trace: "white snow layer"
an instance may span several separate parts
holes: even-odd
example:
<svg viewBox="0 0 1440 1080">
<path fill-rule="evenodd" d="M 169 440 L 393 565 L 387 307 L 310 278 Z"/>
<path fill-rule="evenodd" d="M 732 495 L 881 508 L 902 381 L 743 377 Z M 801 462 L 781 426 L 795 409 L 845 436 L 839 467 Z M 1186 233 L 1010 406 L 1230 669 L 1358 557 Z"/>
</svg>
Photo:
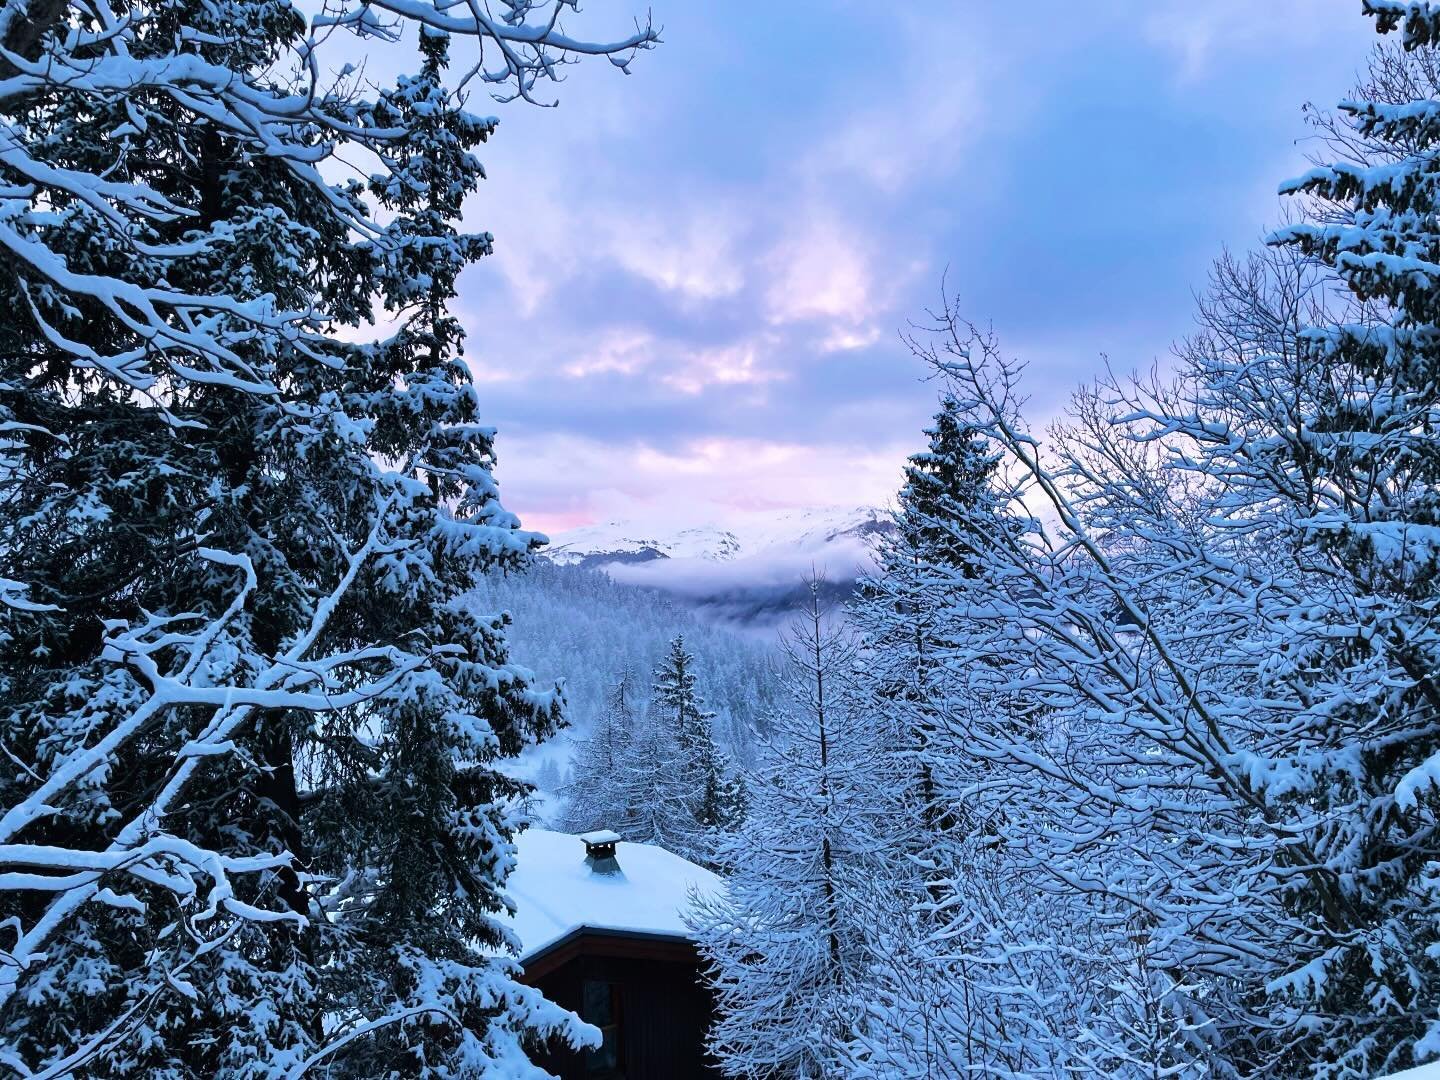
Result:
<svg viewBox="0 0 1440 1080">
<path fill-rule="evenodd" d="M 521 958 L 530 956 L 581 927 L 691 937 L 682 914 L 690 907 L 692 894 L 715 895 L 724 890 L 722 879 L 708 870 L 654 845 L 621 841 L 615 853 L 621 873 L 609 875 L 593 873 L 585 862 L 585 845 L 578 836 L 533 827 L 516 835 L 517 865 L 508 880 L 507 891 L 518 909 L 510 924 L 521 942 Z"/>
<path fill-rule="evenodd" d="M 722 563 L 759 555 L 779 549 L 787 552 L 816 550 L 889 521 L 887 511 L 871 507 L 826 507 L 796 510 L 758 511 L 732 515 L 724 525 L 706 524 L 677 528 L 660 523 L 616 521 L 585 526 L 556 534 L 542 554 L 560 564 L 576 563 L 587 557 L 613 555 L 618 558 L 648 551 L 672 560 L 700 560 L 711 563 Z"/>
</svg>

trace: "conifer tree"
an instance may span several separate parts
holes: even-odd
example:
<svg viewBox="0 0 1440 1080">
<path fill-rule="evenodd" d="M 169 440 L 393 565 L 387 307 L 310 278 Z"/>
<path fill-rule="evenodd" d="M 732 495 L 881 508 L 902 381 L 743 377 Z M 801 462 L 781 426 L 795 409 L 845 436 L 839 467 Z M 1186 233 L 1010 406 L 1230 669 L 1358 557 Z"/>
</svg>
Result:
<svg viewBox="0 0 1440 1080">
<path fill-rule="evenodd" d="M 891 543 L 885 553 L 895 560 L 904 560 L 907 551 L 912 561 L 956 571 L 963 577 L 972 577 L 979 572 L 983 548 L 956 523 L 970 522 L 980 529 L 982 514 L 999 520 L 1003 501 L 994 486 L 1000 456 L 967 417 L 953 394 L 944 394 L 931 427 L 926 430 L 927 450 L 911 455 L 904 469 L 904 485 L 898 497 L 897 544 Z"/>
<path fill-rule="evenodd" d="M 865 660 L 854 679 L 876 724 L 884 730 L 895 812 L 886 819 L 885 846 L 896 855 L 889 869 L 893 908 L 873 932 L 875 960 L 867 977 L 865 1038 L 856 1041 L 850 1066 L 863 1076 L 1044 1075 L 1061 1067 L 1063 1038 L 1047 1039 L 1075 1015 L 1055 989 L 1064 984 L 1062 953 L 1048 937 L 1046 900 L 1021 879 L 995 840 L 1006 828 L 1004 805 L 974 795 L 994 780 L 987 763 L 967 734 L 974 714 L 1007 721 L 1023 714 L 1024 696 L 993 693 L 1002 673 L 990 671 L 975 647 L 995 632 L 969 618 L 966 610 L 992 586 L 989 547 L 998 537 L 1017 537 L 1021 530 L 997 475 L 1000 456 L 951 394 L 945 394 L 927 435 L 928 447 L 908 460 L 893 529 L 877 545 L 877 566 L 851 605 L 852 618 L 864 634 Z"/>
<path fill-rule="evenodd" d="M 674 732 L 667 721 L 648 710 L 637 718 L 635 734 L 615 779 L 617 787 L 614 797 L 623 809 L 622 824 L 614 827 L 629 841 L 653 844 L 696 861 L 706 861 L 705 847 L 693 813 L 693 790 L 686 786 L 684 764 Z"/>
<path fill-rule="evenodd" d="M 715 714 L 705 709 L 698 693 L 693 656 L 685 649 L 684 635 L 678 635 L 671 643 L 668 653 L 657 667 L 654 675 L 653 696 L 654 707 L 670 723 L 682 752 L 688 760 L 698 763 L 707 757 L 707 748 L 714 745 L 709 723 Z"/>
<path fill-rule="evenodd" d="M 591 734 L 578 745 L 572 765 L 572 777 L 563 794 L 566 801 L 560 822 L 564 829 L 574 832 L 624 828 L 631 814 L 625 781 L 627 772 L 633 768 L 636 732 L 636 718 L 629 699 L 632 692 L 633 675 L 627 669 L 617 679 Z M 643 841 L 650 839 L 625 832 L 626 839 Z"/>
<path fill-rule="evenodd" d="M 1272 466 L 1315 477 L 1334 497 L 1311 497 L 1302 538 L 1355 600 L 1353 613 L 1337 619 L 1349 639 L 1310 643 L 1304 663 L 1309 677 L 1358 685 L 1348 700 L 1318 710 L 1306 726 L 1307 775 L 1290 796 L 1347 825 L 1315 839 L 1328 871 L 1353 884 L 1327 905 L 1324 890 L 1296 889 L 1291 900 L 1311 928 L 1300 954 L 1309 964 L 1284 984 L 1313 1022 L 1313 1054 L 1338 1057 L 1355 1069 L 1390 1067 L 1396 1059 L 1440 1057 L 1440 896 L 1433 884 L 1440 853 L 1435 831 L 1440 814 L 1440 637 L 1420 613 L 1440 602 L 1440 547 L 1431 540 L 1440 524 L 1440 443 L 1432 424 L 1440 408 L 1440 196 L 1434 180 L 1440 149 L 1434 69 L 1440 14 L 1430 3 L 1366 2 L 1381 34 L 1400 30 L 1403 50 L 1426 53 L 1407 80 L 1388 80 L 1384 53 L 1378 55 L 1371 80 L 1339 108 L 1350 138 L 1331 142 L 1344 159 L 1314 169 L 1283 188 L 1318 200 L 1324 210 L 1277 232 L 1271 243 L 1295 246 L 1335 274 L 1353 295 L 1352 318 L 1307 326 L 1300 335 L 1307 361 L 1323 370 L 1337 391 L 1309 401 L 1305 423 L 1314 439 L 1288 440 L 1266 455 Z M 1371 685 L 1377 660 L 1388 674 Z"/>
<path fill-rule="evenodd" d="M 0 1061 L 21 1075 L 46 1070 L 149 1077 L 269 1076 L 316 1065 L 353 1075 L 478 1076 L 500 1068 L 527 1073 L 522 1043 L 536 1032 L 576 1033 L 562 1014 L 515 981 L 491 917 L 501 908 L 516 790 L 491 764 L 553 728 L 557 699 L 507 662 L 502 619 L 465 612 L 457 600 L 484 568 L 518 565 L 534 542 L 497 503 L 492 447 L 447 309 L 459 270 L 489 249 L 488 235 L 458 235 L 452 223 L 482 174 L 471 150 L 493 130 L 444 87 L 449 32 L 504 43 L 502 65 L 479 73 L 527 98 L 565 52 L 625 52 L 652 40 L 648 30 L 608 47 L 560 36 L 532 4 L 511 5 L 511 22 L 424 5 L 378 3 L 326 14 L 309 27 L 292 4 L 178 2 L 155 7 L 35 4 L 0 8 L 0 115 L 7 151 L 0 165 L 0 290 L 11 314 L 0 331 L 0 411 L 4 434 L 0 537 L 6 604 L 0 612 L 0 840 L 7 854 L 0 892 L 6 962 L 0 966 Z M 395 37 L 380 11 L 420 32 L 420 72 L 372 98 L 349 76 L 321 85 L 326 41 L 349 32 Z M 366 181 L 327 182 L 320 167 L 345 146 L 363 148 L 376 170 Z M 399 330 L 380 343 L 346 344 L 372 316 L 376 298 Z"/>
<path fill-rule="evenodd" d="M 669 726 L 673 736 L 678 770 L 677 779 L 698 829 L 702 832 L 732 828 L 743 811 L 743 794 L 714 738 L 711 722 L 716 714 L 705 709 L 698 693 L 693 656 L 686 651 L 683 634 L 672 640 L 669 652 L 656 670 L 653 692 L 653 710 Z M 704 839 L 695 841 L 703 847 Z"/>
<path fill-rule="evenodd" d="M 989 530 L 1015 527 L 1002 511 L 1003 501 L 992 484 L 999 457 L 972 424 L 967 423 L 955 397 L 946 394 L 927 434 L 928 447 L 907 460 L 892 531 L 877 542 L 877 571 L 863 581 L 852 613 L 866 636 L 872 656 L 866 680 L 878 716 L 885 716 L 893 728 L 895 752 L 909 759 L 898 775 L 906 775 L 916 821 L 931 829 L 954 826 L 956 807 L 946 805 L 935 775 L 933 746 L 937 731 L 944 727 L 951 680 L 945 670 L 946 652 L 952 652 L 943 627 L 970 579 L 979 573 L 983 537 Z"/>
<path fill-rule="evenodd" d="M 729 884 L 725 896 L 699 903 L 693 918 L 719 1004 L 719 1016 L 711 1032 L 710 1047 L 727 1076 L 815 1078 L 847 1075 L 848 1052 L 864 1013 L 874 927 L 885 921 L 878 907 L 890 893 L 884 828 L 893 808 L 884 797 L 890 791 L 880 737 L 847 685 L 857 657 L 855 643 L 842 628 L 826 620 L 820 581 L 810 581 L 806 607 L 785 639 L 784 707 L 777 711 L 769 756 L 750 786 L 750 813 L 740 829 L 723 841 L 718 859 Z"/>
</svg>

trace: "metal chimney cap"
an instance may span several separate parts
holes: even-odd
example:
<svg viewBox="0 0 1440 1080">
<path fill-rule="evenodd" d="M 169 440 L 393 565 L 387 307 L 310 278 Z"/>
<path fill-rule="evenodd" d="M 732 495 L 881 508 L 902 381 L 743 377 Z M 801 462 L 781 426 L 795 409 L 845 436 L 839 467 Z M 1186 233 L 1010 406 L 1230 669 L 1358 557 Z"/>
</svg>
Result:
<svg viewBox="0 0 1440 1080">
<path fill-rule="evenodd" d="M 603 875 L 619 875 L 621 871 L 616 855 L 616 845 L 621 839 L 618 834 L 610 830 L 598 830 L 583 834 L 579 837 L 585 845 L 586 855 L 585 863 L 593 873 Z"/>
</svg>

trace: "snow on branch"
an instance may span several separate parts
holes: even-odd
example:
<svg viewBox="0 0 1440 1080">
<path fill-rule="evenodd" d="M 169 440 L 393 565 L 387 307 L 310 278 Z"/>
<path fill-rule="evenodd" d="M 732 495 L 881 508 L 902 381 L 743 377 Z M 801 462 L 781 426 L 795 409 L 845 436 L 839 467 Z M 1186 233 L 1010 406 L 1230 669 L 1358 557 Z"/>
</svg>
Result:
<svg viewBox="0 0 1440 1080">
<path fill-rule="evenodd" d="M 27 111 L 39 96 L 71 101 L 90 115 L 125 116 L 107 136 L 121 149 L 161 129 L 172 129 L 187 156 L 201 165 L 223 148 L 284 163 L 296 181 L 329 209 L 340 235 L 387 242 L 356 193 L 325 179 L 322 168 L 350 146 L 380 158 L 408 137 L 403 125 L 376 121 L 376 102 L 365 100 L 345 76 L 323 81 L 323 58 L 338 48 L 336 33 L 374 34 L 381 14 L 392 16 L 391 37 L 406 25 L 473 40 L 482 56 L 471 77 L 495 88 L 499 98 L 534 101 L 538 84 L 559 79 L 562 66 L 581 56 L 604 56 L 624 70 L 638 51 L 652 47 L 659 35 L 649 22 L 614 40 L 598 42 L 569 36 L 560 21 L 574 0 L 505 2 L 498 16 L 480 2 L 393 0 L 340 6 L 292 28 L 277 44 L 271 72 L 261 77 L 206 58 L 217 41 L 215 26 L 158 27 L 167 10 L 136 6 L 117 16 L 103 0 L 84 0 L 68 18 L 65 5 L 38 1 L 0 10 L 0 246 L 14 260 L 35 324 L 58 353 L 133 390 L 168 395 L 187 383 L 222 385 L 268 397 L 279 393 L 273 380 L 241 357 L 257 332 L 277 333 L 319 362 L 327 352 L 323 330 L 342 313 L 314 308 L 290 309 L 267 294 L 248 298 L 168 287 L 163 283 L 233 241 L 223 222 L 209 222 L 143 176 L 113 177 L 98 162 L 66 159 L 53 142 L 41 144 L 26 127 Z M 119 257 L 106 272 L 87 271 L 76 261 L 71 240 L 77 228 L 92 234 L 90 245 Z M 103 353 L 67 326 L 96 315 L 113 323 L 116 350 Z M 156 51 L 157 34 L 174 42 Z"/>
<path fill-rule="evenodd" d="M 306 657 L 361 572 L 386 547 L 386 520 L 401 500 L 394 495 L 377 508 L 369 538 L 350 558 L 341 578 L 316 605 L 308 628 L 249 683 L 204 683 L 227 624 L 239 615 L 258 580 L 249 557 L 203 548 L 201 557 L 241 571 L 242 583 L 229 607 L 218 617 L 188 631 L 174 628 L 194 617 L 151 617 L 138 627 L 115 626 L 107 638 L 107 652 L 113 662 L 136 670 L 151 693 L 93 744 L 74 749 L 0 818 L 0 865 L 28 867 L 29 872 L 0 874 L 0 890 L 56 895 L 32 925 L 14 925 L 14 943 L 0 949 L 0 1005 L 8 999 L 32 964 L 45 960 L 44 947 L 87 902 L 115 902 L 120 878 L 162 888 L 188 904 L 191 925 L 225 915 L 256 921 L 305 921 L 296 911 L 263 909 L 237 900 L 229 880 L 234 875 L 259 873 L 293 865 L 290 853 L 233 859 L 163 832 L 165 818 L 184 797 L 190 779 L 208 758 L 238 752 L 230 737 L 260 709 L 289 709 L 320 713 L 343 710 L 381 697 L 432 660 L 434 654 L 409 654 L 393 647 L 356 649 L 311 660 Z M 84 798 L 79 789 L 90 773 L 108 769 L 127 744 L 186 706 L 202 709 L 188 739 L 175 752 L 170 773 L 156 796 L 126 823 L 103 852 L 14 842 L 23 830 L 56 812 L 71 798 Z M 344 677 L 349 668 L 373 671 L 378 664 L 381 670 L 357 683 Z M 182 657 L 174 671 L 162 670 L 160 656 Z M 317 685 L 318 692 L 296 691 L 295 686 Z M 353 688 L 337 690 L 343 680 Z"/>
</svg>

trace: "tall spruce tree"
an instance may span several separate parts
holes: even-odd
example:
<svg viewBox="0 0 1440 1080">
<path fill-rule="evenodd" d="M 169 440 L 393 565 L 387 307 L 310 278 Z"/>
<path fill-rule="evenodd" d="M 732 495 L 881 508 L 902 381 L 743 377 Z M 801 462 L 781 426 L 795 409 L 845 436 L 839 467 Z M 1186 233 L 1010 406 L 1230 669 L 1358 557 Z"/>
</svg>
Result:
<svg viewBox="0 0 1440 1080">
<path fill-rule="evenodd" d="M 484 75 L 528 98 L 564 52 L 623 52 L 650 43 L 648 30 L 611 46 L 590 46 L 555 33 L 536 5 L 513 5 L 511 22 L 406 4 L 338 10 L 310 25 L 279 0 L 215 4 L 182 0 L 113 14 L 105 5 L 9 5 L 0 10 L 0 116 L 8 149 L 0 168 L 0 289 L 11 313 L 0 333 L 4 471 L 0 484 L 0 625 L 0 844 L 0 915 L 8 929 L 0 983 L 0 1060 L 23 1076 L 49 1068 L 116 1077 L 273 1076 L 321 1062 L 348 1075 L 479 1076 L 499 1067 L 525 1074 L 523 1043 L 534 1031 L 572 1031 L 561 1013 L 515 982 L 491 916 L 502 907 L 514 789 L 490 764 L 553 727 L 558 699 L 507 664 L 502 620 L 466 613 L 457 600 L 484 568 L 518 563 L 534 541 L 496 501 L 492 447 L 447 309 L 458 271 L 488 249 L 489 237 L 455 232 L 460 204 L 482 174 L 471 150 L 493 130 L 444 88 L 448 32 L 505 42 L 502 64 Z M 335 34 L 396 35 L 377 15 L 384 10 L 419 31 L 420 71 L 372 99 L 349 77 L 319 85 L 320 58 Z M 377 168 L 368 180 L 328 183 L 317 168 L 346 146 L 364 148 Z M 384 342 L 347 345 L 331 334 L 369 321 L 377 297 L 399 329 Z"/>
<path fill-rule="evenodd" d="M 897 543 L 885 551 L 893 560 L 908 560 L 955 571 L 969 578 L 979 572 L 983 547 L 956 523 L 969 522 L 980 528 L 978 517 L 987 513 L 999 523 L 1003 502 L 994 486 L 1000 455 L 991 447 L 952 394 L 944 394 L 931 426 L 926 431 L 928 449 L 910 456 L 904 470 L 904 485 L 898 497 Z"/>
<path fill-rule="evenodd" d="M 652 705 L 655 717 L 670 727 L 674 740 L 679 784 L 699 832 L 687 854 L 706 862 L 705 847 L 714 841 L 705 839 L 704 832 L 732 828 L 744 811 L 744 792 L 715 739 L 711 723 L 715 714 L 706 710 L 699 696 L 693 656 L 686 650 L 683 634 L 672 640 L 669 652 L 656 669 Z"/>
<path fill-rule="evenodd" d="M 683 764 L 674 732 L 666 720 L 649 709 L 638 717 L 634 736 L 616 777 L 614 798 L 622 808 L 620 824 L 612 826 L 628 840 L 655 845 L 701 862 L 706 851 L 693 812 L 693 790 L 686 786 Z"/>
<path fill-rule="evenodd" d="M 1046 900 L 1020 878 L 996 841 L 1006 827 L 1004 806 L 980 796 L 995 777 L 966 734 L 973 714 L 1007 722 L 1023 712 L 1024 695 L 996 694 L 993 686 L 1004 679 L 974 650 L 994 629 L 974 622 L 967 612 L 991 584 L 988 551 L 997 538 L 1018 538 L 1022 528 L 997 475 L 1000 456 L 952 394 L 943 395 L 925 447 L 907 461 L 892 530 L 877 543 L 877 564 L 849 608 L 863 639 L 865 660 L 852 679 L 883 739 L 893 812 L 885 817 L 884 846 L 892 852 L 888 917 L 871 928 L 873 958 L 864 996 L 868 1011 L 863 1039 L 856 1039 L 849 1066 L 857 1075 L 948 1077 L 997 1074 L 1042 1075 L 1061 1070 L 1064 1057 L 1048 1038 L 1075 1015 L 1055 989 L 1064 982 L 1062 951 L 1045 937 Z"/>
<path fill-rule="evenodd" d="M 565 802 L 560 821 L 561 827 L 574 832 L 624 828 L 632 813 L 626 789 L 626 778 L 633 766 L 637 721 L 630 700 L 634 692 L 632 672 L 625 670 L 616 681 L 590 735 L 578 745 L 573 761 L 571 778 L 563 793 Z M 626 839 L 644 841 L 650 838 L 627 834 Z"/>
<path fill-rule="evenodd" d="M 886 717 L 893 730 L 893 752 L 909 760 L 896 776 L 906 776 L 914 816 L 924 828 L 953 826 L 956 807 L 948 806 L 934 774 L 934 743 L 937 731 L 944 727 L 951 682 L 944 669 L 949 645 L 943 628 L 967 581 L 979 573 L 983 538 L 990 530 L 1015 528 L 992 481 L 1000 458 L 972 424 L 968 423 L 955 397 L 946 394 L 926 434 L 928 446 L 908 459 L 894 517 L 894 529 L 878 538 L 876 572 L 863 580 L 851 613 L 865 634 L 871 658 L 866 681 L 877 715 Z"/>
<path fill-rule="evenodd" d="M 1304 664 L 1334 680 L 1382 662 L 1387 675 L 1346 700 L 1311 710 L 1305 742 L 1312 747 L 1309 774 L 1293 795 L 1345 824 L 1317 835 L 1316 846 L 1341 887 L 1328 904 L 1327 890 L 1297 890 L 1293 899 L 1311 929 L 1305 947 L 1313 971 L 1286 984 L 1316 1022 L 1322 1054 L 1348 1042 L 1341 1059 L 1359 1069 L 1440 1055 L 1440 897 L 1434 883 L 1440 864 L 1440 639 L 1426 614 L 1440 601 L 1440 442 L 1435 425 L 1440 409 L 1440 132 L 1434 73 L 1440 14 L 1432 4 L 1365 2 L 1381 33 L 1400 30 L 1403 50 L 1424 54 L 1409 65 L 1413 79 L 1386 78 L 1398 68 L 1381 53 L 1355 97 L 1339 106 L 1350 138 L 1331 142 L 1345 159 L 1316 168 L 1283 188 L 1319 200 L 1321 212 L 1276 233 L 1271 243 L 1294 246 L 1333 272 L 1355 297 L 1354 318 L 1306 327 L 1301 339 L 1308 359 L 1328 372 L 1334 390 L 1311 401 L 1305 423 L 1314 436 L 1284 441 L 1267 458 L 1297 473 L 1313 473 L 1326 494 L 1312 499 L 1302 538 L 1360 603 L 1332 645 L 1313 645 Z"/>
</svg>

